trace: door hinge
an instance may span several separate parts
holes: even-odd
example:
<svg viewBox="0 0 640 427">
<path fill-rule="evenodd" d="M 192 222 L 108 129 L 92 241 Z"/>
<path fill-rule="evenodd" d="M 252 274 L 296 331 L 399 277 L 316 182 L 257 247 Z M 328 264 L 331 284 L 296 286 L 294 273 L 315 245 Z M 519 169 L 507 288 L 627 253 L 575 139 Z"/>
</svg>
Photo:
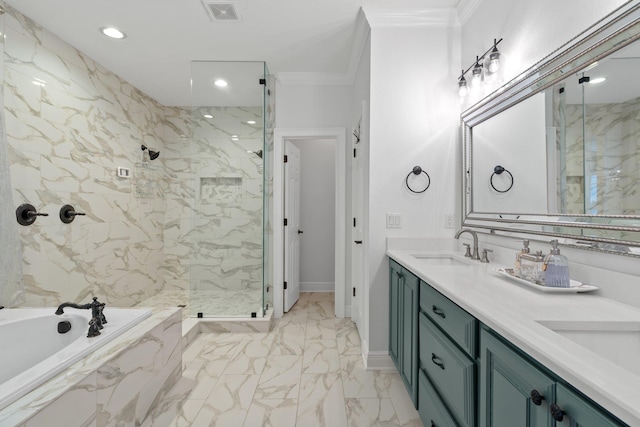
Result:
<svg viewBox="0 0 640 427">
<path fill-rule="evenodd" d="M 284 285 L 284 289 L 286 290 L 288 286 L 287 282 L 285 280 Z"/>
<path fill-rule="evenodd" d="M 357 288 L 353 287 L 353 295 L 355 298 L 356 294 L 356 289 Z"/>
<path fill-rule="evenodd" d="M 353 227 L 356 227 L 356 219 L 354 216 L 353 221 Z"/>
<path fill-rule="evenodd" d="M 288 156 L 286 155 L 284 155 L 284 163 L 287 163 L 288 161 Z"/>
<path fill-rule="evenodd" d="M 260 79 L 259 80 L 259 84 L 261 85 L 265 85 L 266 87 L 266 79 L 262 78 Z"/>
<path fill-rule="evenodd" d="M 356 158 L 356 150 L 354 147 L 353 152 L 353 157 Z"/>
<path fill-rule="evenodd" d="M 284 226 L 288 226 L 288 220 L 286 217 L 284 220 Z"/>
</svg>

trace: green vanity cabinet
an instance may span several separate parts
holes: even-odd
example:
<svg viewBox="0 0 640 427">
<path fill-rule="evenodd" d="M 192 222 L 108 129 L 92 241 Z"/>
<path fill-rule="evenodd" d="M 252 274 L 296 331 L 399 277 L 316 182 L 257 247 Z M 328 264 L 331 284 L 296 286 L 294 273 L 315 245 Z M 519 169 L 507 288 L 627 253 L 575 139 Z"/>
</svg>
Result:
<svg viewBox="0 0 640 427">
<path fill-rule="evenodd" d="M 588 398 L 582 395 L 553 373 L 429 285 L 390 258 L 389 353 L 403 380 L 424 425 L 432 427 L 629 427 Z"/>
<path fill-rule="evenodd" d="M 557 418 L 562 418 L 562 421 L 556 421 L 555 427 L 616 427 L 625 426 L 625 424 L 612 419 L 603 411 L 599 408 L 594 406 L 575 392 L 559 382 L 556 386 L 556 394 L 555 405 L 553 405 L 553 411 Z"/>
<path fill-rule="evenodd" d="M 390 303 L 389 334 L 389 353 L 405 384 L 413 403 L 417 408 L 418 380 L 418 329 L 419 279 L 413 274 L 394 261 L 390 259 L 390 292 L 389 299 Z"/>
<path fill-rule="evenodd" d="M 552 426 L 552 420 L 549 408 L 550 402 L 554 401 L 555 381 L 538 369 L 526 361 L 517 353 L 499 339 L 486 330 L 481 329 L 480 346 L 480 364 L 481 368 L 480 379 L 480 427 L 543 427 Z"/>
<path fill-rule="evenodd" d="M 480 427 L 622 427 L 627 425 L 616 420 L 605 411 L 586 398 L 581 396 L 544 368 L 535 366 L 519 350 L 487 330 L 482 329 L 480 340 L 481 382 L 480 395 Z"/>
</svg>

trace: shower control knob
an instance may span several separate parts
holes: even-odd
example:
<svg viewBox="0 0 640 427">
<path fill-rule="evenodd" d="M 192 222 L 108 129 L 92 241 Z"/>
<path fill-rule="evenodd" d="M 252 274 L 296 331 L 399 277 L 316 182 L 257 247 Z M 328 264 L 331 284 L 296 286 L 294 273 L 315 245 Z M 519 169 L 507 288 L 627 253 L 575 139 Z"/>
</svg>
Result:
<svg viewBox="0 0 640 427">
<path fill-rule="evenodd" d="M 30 204 L 26 203 L 19 206 L 16 210 L 16 218 L 18 223 L 24 226 L 28 226 L 33 224 L 38 216 L 48 216 L 48 213 L 43 213 L 37 212 L 34 206 Z"/>
<path fill-rule="evenodd" d="M 87 214 L 80 212 L 76 212 L 73 206 L 67 204 L 61 207 L 59 216 L 62 222 L 66 224 L 68 224 L 72 222 L 75 218 L 75 216 L 79 216 L 77 215 L 83 216 Z"/>
</svg>

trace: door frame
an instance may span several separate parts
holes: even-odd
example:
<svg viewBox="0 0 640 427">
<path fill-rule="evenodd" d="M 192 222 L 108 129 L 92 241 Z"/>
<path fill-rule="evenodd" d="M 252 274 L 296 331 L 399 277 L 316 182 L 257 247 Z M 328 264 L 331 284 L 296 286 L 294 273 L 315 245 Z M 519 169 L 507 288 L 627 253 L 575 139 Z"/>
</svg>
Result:
<svg viewBox="0 0 640 427">
<path fill-rule="evenodd" d="M 273 216 L 272 220 L 273 238 L 273 260 L 272 273 L 274 317 L 279 318 L 283 316 L 283 299 L 284 263 L 282 258 L 284 253 L 284 213 L 283 209 L 284 195 L 284 140 L 289 139 L 336 139 L 335 162 L 335 271 L 334 275 L 335 287 L 335 317 L 345 317 L 346 289 L 346 226 L 346 186 L 348 185 L 346 177 L 346 128 L 275 128 L 274 133 L 273 160 Z"/>
</svg>

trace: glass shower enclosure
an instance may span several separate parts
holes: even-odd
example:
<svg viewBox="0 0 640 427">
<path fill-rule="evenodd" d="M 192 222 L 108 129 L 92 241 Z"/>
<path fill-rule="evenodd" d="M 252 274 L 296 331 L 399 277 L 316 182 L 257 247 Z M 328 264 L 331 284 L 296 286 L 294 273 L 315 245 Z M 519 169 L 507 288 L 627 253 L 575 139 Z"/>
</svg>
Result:
<svg viewBox="0 0 640 427">
<path fill-rule="evenodd" d="M 267 293 L 269 230 L 269 211 L 267 158 L 272 137 L 272 93 L 266 63 L 257 62 L 195 61 L 191 63 L 192 86 L 191 124 L 190 135 L 186 135 L 185 150 L 188 160 L 185 164 L 192 181 L 189 199 L 190 232 L 187 240 L 190 269 L 190 312 L 193 317 L 213 317 L 236 318 L 263 317 L 269 302 Z"/>
</svg>

